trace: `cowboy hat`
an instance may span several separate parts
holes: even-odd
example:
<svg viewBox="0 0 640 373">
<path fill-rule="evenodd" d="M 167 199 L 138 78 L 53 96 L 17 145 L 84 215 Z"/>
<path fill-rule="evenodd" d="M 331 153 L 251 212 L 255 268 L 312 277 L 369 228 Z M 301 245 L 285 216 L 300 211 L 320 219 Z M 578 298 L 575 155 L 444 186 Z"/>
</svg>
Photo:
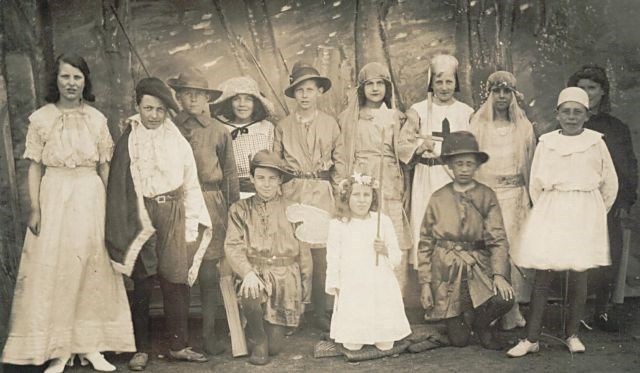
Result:
<svg viewBox="0 0 640 373">
<path fill-rule="evenodd" d="M 314 67 L 302 62 L 297 62 L 293 67 L 290 79 L 290 85 L 286 88 L 284 92 L 287 97 L 295 98 L 294 92 L 297 85 L 309 79 L 314 79 L 317 83 L 319 87 L 323 88 L 323 92 L 327 92 L 331 87 L 332 84 L 329 78 L 321 75 Z"/>
<path fill-rule="evenodd" d="M 476 156 L 481 163 L 485 163 L 489 158 L 488 154 L 479 150 L 479 146 L 473 134 L 467 131 L 459 131 L 455 132 L 452 132 L 445 137 L 442 145 L 440 157 L 444 164 L 453 156 L 465 154 L 472 154 Z"/>
<path fill-rule="evenodd" d="M 250 162 L 250 166 L 251 174 L 253 175 L 255 168 L 268 168 L 279 171 L 282 179 L 282 183 L 289 181 L 294 177 L 293 173 L 284 166 L 281 159 L 275 152 L 265 149 L 263 149 L 256 153 L 253 157 Z"/>
<path fill-rule="evenodd" d="M 167 79 L 167 84 L 177 92 L 181 89 L 194 89 L 204 91 L 208 93 L 210 97 L 209 102 L 214 101 L 223 94 L 221 91 L 209 88 L 208 80 L 200 70 L 193 68 L 186 71 L 180 72 L 175 78 Z"/>
</svg>

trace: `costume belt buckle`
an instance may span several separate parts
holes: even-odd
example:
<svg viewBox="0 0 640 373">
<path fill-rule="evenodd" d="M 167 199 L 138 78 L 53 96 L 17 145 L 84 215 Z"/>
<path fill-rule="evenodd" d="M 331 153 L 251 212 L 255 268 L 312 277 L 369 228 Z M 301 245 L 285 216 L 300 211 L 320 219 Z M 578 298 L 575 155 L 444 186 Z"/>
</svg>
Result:
<svg viewBox="0 0 640 373">
<path fill-rule="evenodd" d="M 454 247 L 454 250 L 458 251 L 462 251 L 463 249 L 462 245 L 458 244 L 457 243 Z"/>
<path fill-rule="evenodd" d="M 160 196 L 158 196 L 155 198 L 156 202 L 161 204 L 166 203 L 167 199 L 166 196 L 162 195 Z"/>
</svg>

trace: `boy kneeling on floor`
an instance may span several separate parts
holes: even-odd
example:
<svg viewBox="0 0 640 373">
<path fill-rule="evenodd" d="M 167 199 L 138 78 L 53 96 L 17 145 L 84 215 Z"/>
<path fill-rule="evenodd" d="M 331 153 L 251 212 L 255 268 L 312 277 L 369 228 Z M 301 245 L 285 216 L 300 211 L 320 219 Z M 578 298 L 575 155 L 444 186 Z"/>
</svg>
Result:
<svg viewBox="0 0 640 373">
<path fill-rule="evenodd" d="M 438 190 L 431 196 L 421 228 L 418 252 L 419 270 L 419 279 L 422 286 L 421 302 L 426 311 L 425 319 L 443 319 L 452 345 L 460 347 L 468 345 L 472 329 L 478 336 L 484 348 L 499 350 L 504 347 L 493 335 L 490 324 L 510 310 L 514 301 L 513 289 L 509 283 L 508 245 L 501 212 L 495 192 L 487 186 L 474 180 L 474 175 L 480 165 L 488 160 L 489 156 L 479 150 L 477 141 L 470 132 L 462 131 L 449 134 L 442 145 L 442 160 L 453 174 L 453 181 Z"/>
</svg>

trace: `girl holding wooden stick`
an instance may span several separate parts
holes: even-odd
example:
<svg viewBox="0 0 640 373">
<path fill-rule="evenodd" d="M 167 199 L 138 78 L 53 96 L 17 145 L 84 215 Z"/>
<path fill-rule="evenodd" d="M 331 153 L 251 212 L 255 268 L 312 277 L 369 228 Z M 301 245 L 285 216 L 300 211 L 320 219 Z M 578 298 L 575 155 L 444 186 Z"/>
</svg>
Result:
<svg viewBox="0 0 640 373">
<path fill-rule="evenodd" d="M 336 297 L 332 319 L 330 337 L 350 350 L 360 350 L 364 344 L 373 344 L 380 350 L 388 350 L 393 348 L 394 343 L 410 334 L 411 330 L 404 311 L 404 306 L 399 285 L 392 269 L 401 263 L 402 255 L 391 219 L 378 211 L 378 182 L 371 176 L 356 173 L 339 184 L 339 205 L 337 217 L 330 222 L 327 246 L 327 267 L 326 292 Z"/>
</svg>

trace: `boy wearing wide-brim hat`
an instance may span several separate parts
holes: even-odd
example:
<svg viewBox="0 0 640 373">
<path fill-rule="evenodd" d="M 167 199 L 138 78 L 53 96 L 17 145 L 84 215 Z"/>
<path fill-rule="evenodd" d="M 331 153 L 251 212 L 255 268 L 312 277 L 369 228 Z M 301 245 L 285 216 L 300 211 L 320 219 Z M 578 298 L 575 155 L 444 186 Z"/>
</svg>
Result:
<svg viewBox="0 0 640 373">
<path fill-rule="evenodd" d="M 286 327 L 297 327 L 305 305 L 310 302 L 311 292 L 312 261 L 308 246 L 302 244 L 294 235 L 296 226 L 287 219 L 287 208 L 292 202 L 283 197 L 280 192 L 281 182 L 290 180 L 293 176 L 284 166 L 278 155 L 271 151 L 261 150 L 251 160 L 251 181 L 255 184 L 256 194 L 233 204 L 230 209 L 227 235 L 225 243 L 226 258 L 240 281 L 239 293 L 241 306 L 247 321 L 247 337 L 252 341 L 250 363 L 257 365 L 263 365 L 269 363 L 269 355 L 274 355 L 280 352 Z"/>
<path fill-rule="evenodd" d="M 219 282 L 218 263 L 223 256 L 223 249 L 226 229 L 228 208 L 231 204 L 239 199 L 239 186 L 231 136 L 222 123 L 210 117 L 207 104 L 221 95 L 220 91 L 211 89 L 205 76 L 198 69 L 190 69 L 179 73 L 177 77 L 168 80 L 168 85 L 175 90 L 176 97 L 182 108 L 174 120 L 179 130 L 189 143 L 193 151 L 197 166 L 198 179 L 213 226 L 213 236 L 202 262 L 198 278 L 201 296 L 203 349 L 209 354 L 214 355 L 222 353 L 225 349 L 223 344 L 216 339 L 214 327 L 218 302 Z"/>
<path fill-rule="evenodd" d="M 444 320 L 451 344 L 460 347 L 468 345 L 472 329 L 477 334 L 483 347 L 490 349 L 502 349 L 501 345 L 493 335 L 490 324 L 510 310 L 514 302 L 513 291 L 509 283 L 508 244 L 498 201 L 494 191 L 473 179 L 475 170 L 490 157 L 486 153 L 479 151 L 477 142 L 469 131 L 451 132 L 444 140 L 440 158 L 452 171 L 454 180 L 435 192 L 431 196 L 421 228 L 418 250 L 419 280 L 422 287 L 421 302 L 426 311 L 425 319 Z M 467 314 L 473 314 L 473 321 L 468 320 Z"/>
<path fill-rule="evenodd" d="M 309 205 L 333 213 L 334 203 L 333 191 L 337 188 L 339 181 L 345 178 L 345 158 L 343 141 L 338 124 L 335 119 L 317 108 L 317 99 L 331 87 L 331 81 L 319 73 L 314 67 L 301 63 L 296 63 L 292 69 L 291 84 L 285 90 L 286 95 L 295 99 L 296 106 L 293 112 L 279 123 L 275 131 L 274 151 L 284 160 L 284 164 L 295 173 L 294 179 L 284 184 L 282 190 L 285 197 L 300 204 Z M 315 244 L 312 248 L 314 267 L 313 292 L 312 301 L 317 326 L 328 332 L 330 325 L 329 320 L 326 315 L 326 296 L 324 291 L 326 272 L 326 244 Z"/>
<path fill-rule="evenodd" d="M 163 295 L 164 310 L 169 338 L 169 355 L 172 359 L 196 362 L 207 362 L 207 357 L 191 349 L 188 336 L 189 288 L 198 276 L 202 257 L 205 253 L 212 235 L 211 222 L 198 180 L 197 167 L 191 147 L 169 117 L 169 109 L 178 110 L 171 91 L 159 78 L 143 78 L 135 88 L 137 113 L 126 120 L 127 127 L 117 143 L 113 155 L 107 188 L 106 224 L 105 228 L 106 244 L 114 269 L 132 278 L 134 286 L 130 303 L 137 349 L 128 366 L 132 370 L 145 370 L 151 350 L 149 330 L 149 308 L 154 276 L 158 278 Z M 205 227 L 200 243 L 195 244 L 201 227 Z M 191 245 L 195 246 L 192 251 L 187 248 Z"/>
</svg>

